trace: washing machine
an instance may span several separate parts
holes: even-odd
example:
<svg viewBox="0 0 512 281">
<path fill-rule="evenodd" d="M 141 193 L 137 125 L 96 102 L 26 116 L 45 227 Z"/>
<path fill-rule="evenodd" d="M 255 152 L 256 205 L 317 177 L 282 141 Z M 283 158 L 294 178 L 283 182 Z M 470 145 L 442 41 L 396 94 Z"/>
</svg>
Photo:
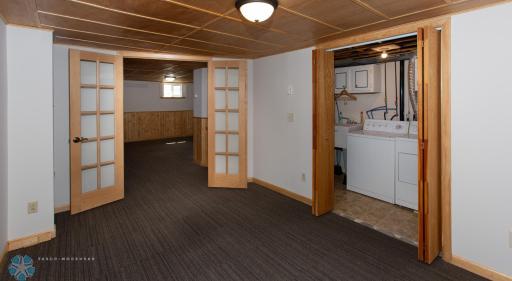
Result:
<svg viewBox="0 0 512 281">
<path fill-rule="evenodd" d="M 410 122 L 408 135 L 398 136 L 396 139 L 396 147 L 395 188 L 395 204 L 416 210 L 418 209 L 418 126 L 417 122 Z"/>
<path fill-rule="evenodd" d="M 396 138 L 401 135 L 408 135 L 409 123 L 402 121 L 393 121 L 369 119 L 364 122 L 363 130 L 355 131 L 349 133 L 347 139 L 347 189 L 356 192 L 391 203 L 395 204 L 395 196 Z"/>
</svg>

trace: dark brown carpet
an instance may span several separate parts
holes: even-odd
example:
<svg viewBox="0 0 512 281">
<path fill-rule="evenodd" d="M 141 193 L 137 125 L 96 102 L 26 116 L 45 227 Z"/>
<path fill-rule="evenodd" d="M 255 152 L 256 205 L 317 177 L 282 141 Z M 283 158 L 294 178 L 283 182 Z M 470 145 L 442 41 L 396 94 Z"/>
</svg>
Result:
<svg viewBox="0 0 512 281">
<path fill-rule="evenodd" d="M 28 280 L 132 280 L 136 281 L 173 280 L 481 280 L 476 276 L 439 260 L 429 267 L 416 261 L 416 248 L 336 215 L 328 215 L 318 218 L 312 216 L 310 207 L 253 184 L 246 190 L 220 190 L 207 188 L 207 169 L 192 164 L 192 143 L 168 145 L 161 141 L 126 144 L 126 199 L 72 217 L 67 213 L 56 215 L 57 238 L 46 243 L 13 252 L 9 255 L 27 254 L 35 259 L 36 275 Z M 38 261 L 38 257 L 94 257 L 95 261 Z M 3 271 L 3 280 L 14 280 Z"/>
</svg>

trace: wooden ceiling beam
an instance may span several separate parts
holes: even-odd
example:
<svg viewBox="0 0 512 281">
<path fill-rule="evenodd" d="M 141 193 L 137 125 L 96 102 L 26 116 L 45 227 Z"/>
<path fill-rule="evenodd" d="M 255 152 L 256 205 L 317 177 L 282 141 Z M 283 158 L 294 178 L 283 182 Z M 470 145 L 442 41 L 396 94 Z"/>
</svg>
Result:
<svg viewBox="0 0 512 281">
<path fill-rule="evenodd" d="M 377 52 L 373 51 L 375 52 L 361 53 L 363 54 L 353 55 L 339 56 L 335 54 L 335 60 L 353 59 L 355 60 L 369 58 L 377 57 L 381 55 L 381 52 Z M 399 49 L 388 51 L 388 55 L 392 55 L 406 53 L 410 53 L 417 50 L 417 48 L 415 47 L 411 47 L 407 48 Z"/>
<path fill-rule="evenodd" d="M 374 48 L 378 48 L 383 46 L 392 45 L 392 44 L 397 45 L 401 48 L 405 48 L 412 47 L 416 48 L 417 44 L 416 38 L 414 35 L 411 39 L 405 40 L 397 40 L 389 41 L 381 43 L 365 45 L 357 47 L 346 49 L 339 50 L 335 51 L 335 55 L 343 56 L 360 53 L 369 52 L 373 51 Z"/>
<path fill-rule="evenodd" d="M 336 51 L 335 53 L 335 57 L 336 55 L 343 56 L 350 56 L 348 55 L 363 53 L 376 52 L 375 50 L 374 52 L 374 47 L 370 48 L 365 48 L 350 50 Z M 401 47 L 397 49 L 406 49 L 412 47 L 412 48 L 416 48 L 417 45 L 415 44 L 405 44 L 401 45 L 398 45 Z"/>
</svg>

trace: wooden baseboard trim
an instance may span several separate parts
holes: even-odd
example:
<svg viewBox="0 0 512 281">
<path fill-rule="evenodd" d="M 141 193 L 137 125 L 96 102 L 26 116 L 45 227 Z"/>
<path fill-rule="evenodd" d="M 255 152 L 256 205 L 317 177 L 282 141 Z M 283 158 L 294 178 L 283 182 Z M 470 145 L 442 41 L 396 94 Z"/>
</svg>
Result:
<svg viewBox="0 0 512 281">
<path fill-rule="evenodd" d="M 290 198 L 311 206 L 312 204 L 312 200 L 308 198 L 280 187 L 267 182 L 256 178 L 248 178 L 248 182 L 251 182 L 259 185 L 266 188 Z"/>
<path fill-rule="evenodd" d="M 488 279 L 496 281 L 512 281 L 512 277 L 496 271 L 487 267 L 481 265 L 460 257 L 453 256 L 449 262 L 457 266 L 467 270 Z"/>
<path fill-rule="evenodd" d="M 56 214 L 64 212 L 70 211 L 70 205 L 68 204 L 64 204 L 66 205 L 61 205 L 54 208 L 54 213 Z"/>
<path fill-rule="evenodd" d="M 8 246 L 7 242 L 3 247 L 2 245 L 2 251 L 0 253 L 0 273 L 3 273 L 6 265 L 7 265 L 7 258 L 8 250 L 7 252 Z"/>
<path fill-rule="evenodd" d="M 208 163 L 204 163 L 199 161 L 194 160 L 193 162 L 197 165 L 201 166 L 202 167 L 208 167 L 207 164 Z"/>
<path fill-rule="evenodd" d="M 56 237 L 56 234 L 55 225 L 53 229 L 48 231 L 35 234 L 25 237 L 10 241 L 8 241 L 7 250 L 11 251 L 32 246 L 41 243 L 48 241 Z"/>
</svg>

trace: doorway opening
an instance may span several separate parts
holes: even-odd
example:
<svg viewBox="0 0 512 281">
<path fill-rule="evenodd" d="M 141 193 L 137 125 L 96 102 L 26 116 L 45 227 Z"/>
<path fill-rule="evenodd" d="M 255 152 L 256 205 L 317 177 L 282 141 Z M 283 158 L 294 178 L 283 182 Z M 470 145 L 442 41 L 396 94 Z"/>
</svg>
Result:
<svg viewBox="0 0 512 281">
<path fill-rule="evenodd" d="M 130 144 L 125 143 L 148 141 L 158 142 L 162 149 L 173 147 L 178 150 L 180 146 L 192 157 L 193 113 L 195 99 L 193 90 L 194 72 L 203 69 L 207 74 L 208 61 L 198 62 L 133 58 L 124 58 L 120 55 L 113 55 L 71 50 L 70 55 L 70 120 L 71 158 L 71 198 L 70 203 L 71 215 L 85 211 L 125 198 L 124 150 L 130 150 Z"/>
<path fill-rule="evenodd" d="M 418 140 L 417 121 L 418 117 L 417 74 L 417 37 L 415 33 L 403 37 L 334 50 L 334 104 L 335 108 L 334 169 L 335 202 L 333 212 L 337 214 L 411 244 L 418 245 L 418 179 Z"/>
<path fill-rule="evenodd" d="M 178 146 L 193 140 L 195 118 L 206 118 L 206 113 L 201 105 L 206 99 L 205 94 L 207 90 L 200 87 L 207 81 L 207 63 L 203 62 L 133 58 L 124 58 L 124 143 L 159 140 L 164 144 Z"/>
<path fill-rule="evenodd" d="M 449 22 L 443 25 L 445 31 L 441 37 L 441 30 L 431 26 L 407 26 L 393 34 L 381 32 L 365 36 L 354 45 L 329 50 L 320 48 L 313 50 L 313 193 L 313 214 L 318 216 L 335 210 L 336 203 L 335 174 L 343 174 L 341 151 L 346 152 L 345 164 L 346 179 L 337 177 L 339 188 L 339 208 L 346 208 L 339 213 L 357 213 L 357 208 L 347 209 L 347 202 L 362 200 L 359 205 L 367 209 L 374 205 L 372 212 L 377 214 L 386 213 L 382 201 L 388 202 L 391 211 L 402 210 L 392 205 L 399 205 L 411 209 L 418 208 L 416 221 L 411 211 L 407 211 L 411 222 L 417 221 L 417 233 L 418 259 L 427 263 L 433 262 L 441 250 L 441 71 L 445 78 L 450 68 L 441 67 L 441 55 L 447 57 L 448 48 L 441 49 L 441 38 L 448 39 Z M 394 85 L 395 74 L 405 80 L 406 60 L 418 66 L 408 69 L 416 74 L 417 83 L 412 78 L 410 88 L 417 87 L 417 96 L 411 91 L 412 95 L 406 94 L 408 89 L 398 81 L 392 92 L 387 86 Z M 390 64 L 376 63 L 375 58 L 364 58 L 364 52 L 378 54 L 377 59 L 388 59 L 397 49 L 410 49 L 398 57 L 398 61 Z M 384 89 L 384 101 L 371 103 L 372 98 Z M 357 100 L 372 104 L 363 109 L 354 106 Z M 367 221 L 373 219 L 375 229 L 379 221 L 378 216 L 370 217 L 362 211 Z M 343 102 L 345 117 L 335 99 Z M 396 226 L 383 220 L 379 226 Z M 347 136 L 339 139 L 336 145 L 335 134 Z M 415 60 L 413 51 L 415 38 L 417 47 Z M 341 60 L 335 65 L 336 52 Z M 362 46 L 363 51 L 351 49 Z M 417 102 L 417 109 L 413 108 L 415 98 Z M 406 235 L 390 232 L 394 236 Z M 355 217 L 359 223 L 364 219 Z M 361 63 L 356 63 L 362 54 Z M 365 51 L 364 45 L 371 45 Z M 450 45 L 444 41 L 444 47 Z M 448 88 L 444 84 L 443 91 Z M 416 33 L 411 33 L 416 28 Z"/>
<path fill-rule="evenodd" d="M 197 164 L 208 167 L 208 187 L 229 188 L 247 188 L 247 140 L 247 104 L 246 93 L 247 69 L 245 61 L 212 61 L 209 57 L 165 56 L 141 53 L 105 54 L 70 50 L 70 136 L 73 141 L 71 148 L 71 215 L 85 211 L 125 198 L 124 172 L 125 142 L 128 151 L 132 142 L 156 141 L 164 149 L 184 147 L 181 151 Z"/>
</svg>

